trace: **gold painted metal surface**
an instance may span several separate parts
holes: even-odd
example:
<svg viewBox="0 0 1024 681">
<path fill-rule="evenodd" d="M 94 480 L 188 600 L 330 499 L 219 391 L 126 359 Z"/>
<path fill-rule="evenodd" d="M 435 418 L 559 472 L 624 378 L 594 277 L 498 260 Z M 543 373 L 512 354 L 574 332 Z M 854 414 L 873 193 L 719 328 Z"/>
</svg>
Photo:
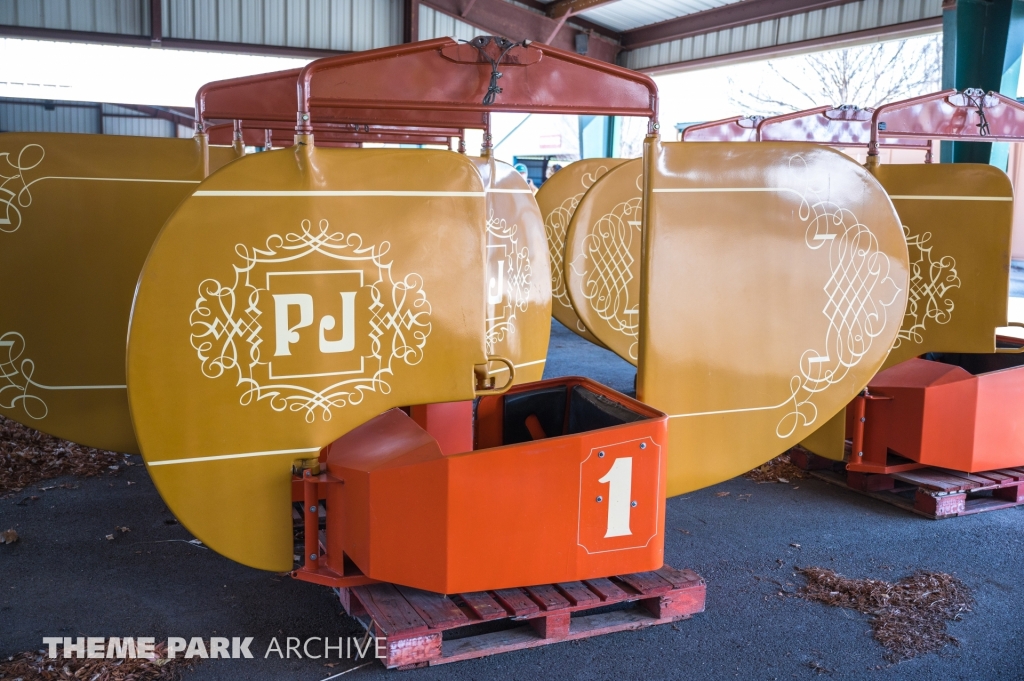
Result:
<svg viewBox="0 0 1024 681">
<path fill-rule="evenodd" d="M 882 369 L 929 352 L 994 353 L 997 327 L 1006 326 L 1012 228 L 1013 196 L 1010 181 L 1003 171 L 986 164 L 942 164 L 884 165 L 868 166 L 889 195 L 903 225 L 909 255 L 910 271 L 909 296 L 900 332 Z M 843 460 L 846 422 L 841 412 L 842 427 L 834 426 L 814 434 L 801 444 L 812 452 L 828 458 Z"/>
<path fill-rule="evenodd" d="M 837 461 L 843 461 L 846 457 L 845 447 L 846 417 L 846 407 L 843 407 L 838 413 L 807 436 L 800 444 L 804 448 L 825 458 Z"/>
<path fill-rule="evenodd" d="M 301 143 L 292 148 L 245 156 L 208 178 L 169 218 L 146 263 L 133 309 L 128 346 L 128 383 L 133 422 L 149 472 L 168 507 L 206 545 L 237 562 L 279 572 L 292 567 L 290 469 L 294 460 L 311 458 L 346 431 L 395 406 L 473 399 L 475 366 L 485 363 L 485 195 L 480 176 L 470 159 L 454 152 L 400 149 L 317 149 Z"/>
<path fill-rule="evenodd" d="M 552 316 L 566 327 L 595 344 L 601 345 L 600 341 L 583 326 L 572 306 L 564 279 L 564 252 L 570 222 L 579 202 L 587 191 L 604 173 L 618 165 L 624 163 L 626 159 L 597 158 L 580 160 L 564 167 L 543 183 L 537 192 L 536 199 L 543 216 L 549 251 L 552 288 Z"/>
<path fill-rule="evenodd" d="M 539 381 L 543 376 L 550 333 L 551 302 L 550 267 L 543 221 L 533 191 L 519 173 L 509 164 L 489 158 L 471 157 L 481 176 L 486 192 L 486 230 L 487 234 L 486 293 L 487 355 L 508 358 L 514 366 L 514 384 Z M 490 370 L 500 385 L 506 381 L 509 371 L 502 363 L 491 361 Z"/>
<path fill-rule="evenodd" d="M 919 164 L 915 165 L 881 165 L 873 167 L 873 173 L 889 195 L 902 223 L 908 246 L 911 278 L 907 307 L 900 332 L 884 368 L 928 352 L 991 353 L 995 351 L 996 327 L 1006 326 L 1013 208 L 1013 191 L 1006 173 L 988 164 Z"/>
<path fill-rule="evenodd" d="M 203 149 L 197 140 L 45 133 L 10 133 L 0 135 L 0 292 L 0 414 L 53 435 L 90 446 L 124 452 L 138 452 L 128 410 L 125 374 L 125 345 L 132 298 L 141 268 L 159 229 L 177 205 L 203 179 Z M 225 161 L 222 153 L 212 150 L 211 161 L 221 166 Z"/>
<path fill-rule="evenodd" d="M 642 241 L 643 159 L 635 159 L 617 166 L 599 178 L 579 202 L 572 219 L 565 247 L 564 278 L 572 305 L 584 327 L 606 347 L 636 366 L 638 348 L 641 245 Z"/>
<path fill-rule="evenodd" d="M 865 169 L 833 150 L 802 143 L 661 143 L 647 140 L 647 194 L 641 292 L 638 398 L 670 414 L 668 495 L 675 495 L 717 483 L 753 468 L 792 446 L 833 416 L 857 394 L 882 365 L 902 322 L 908 287 L 907 250 L 898 219 L 883 189 Z"/>
</svg>

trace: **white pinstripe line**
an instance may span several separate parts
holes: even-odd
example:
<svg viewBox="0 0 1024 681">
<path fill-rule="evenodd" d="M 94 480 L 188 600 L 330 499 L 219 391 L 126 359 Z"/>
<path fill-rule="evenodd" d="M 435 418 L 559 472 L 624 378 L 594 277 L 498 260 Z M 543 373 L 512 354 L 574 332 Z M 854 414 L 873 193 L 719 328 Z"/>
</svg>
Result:
<svg viewBox="0 0 1024 681">
<path fill-rule="evenodd" d="M 290 449 L 243 453 L 179 459 L 150 462 L 146 462 L 148 466 L 157 466 L 204 462 L 246 458 L 252 458 L 279 455 L 289 455 L 307 453 L 316 453 L 320 452 L 322 448 L 312 448 Z"/>
<path fill-rule="evenodd" d="M 456 197 L 485 198 L 485 192 L 439 191 L 377 191 L 349 190 L 202 190 L 194 192 L 193 196 L 198 197 Z"/>
</svg>

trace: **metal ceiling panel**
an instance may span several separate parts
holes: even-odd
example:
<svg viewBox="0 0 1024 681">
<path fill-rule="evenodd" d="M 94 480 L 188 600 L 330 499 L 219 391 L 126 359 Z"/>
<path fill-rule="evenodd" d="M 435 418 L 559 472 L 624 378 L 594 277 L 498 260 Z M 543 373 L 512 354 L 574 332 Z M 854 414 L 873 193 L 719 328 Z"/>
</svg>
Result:
<svg viewBox="0 0 1024 681">
<path fill-rule="evenodd" d="M 617 31 L 623 31 L 676 18 L 682 16 L 731 4 L 740 0 L 661 0 L 655 3 L 648 0 L 619 0 L 580 13 L 581 17 Z"/>
<path fill-rule="evenodd" d="M 863 0 L 848 4 L 675 40 L 625 52 L 622 58 L 624 66 L 638 70 L 649 69 L 677 64 L 683 68 L 686 63 L 748 52 L 769 50 L 834 37 L 838 40 L 844 35 L 912 23 L 942 17 L 942 0 Z M 758 52 L 759 59 L 769 55 Z"/>
</svg>

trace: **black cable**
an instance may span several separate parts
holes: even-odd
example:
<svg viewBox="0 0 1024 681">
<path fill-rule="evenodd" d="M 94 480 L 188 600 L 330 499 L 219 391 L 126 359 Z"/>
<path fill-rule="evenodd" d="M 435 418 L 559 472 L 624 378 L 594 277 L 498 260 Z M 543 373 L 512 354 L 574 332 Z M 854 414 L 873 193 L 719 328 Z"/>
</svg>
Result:
<svg viewBox="0 0 1024 681">
<path fill-rule="evenodd" d="M 492 70 L 489 86 L 482 102 L 484 106 L 489 106 L 495 103 L 498 94 L 502 93 L 502 88 L 498 86 L 498 81 L 503 75 L 498 69 L 499 65 L 512 48 L 519 46 L 526 47 L 529 41 L 517 42 L 498 36 L 479 36 L 468 42 L 491 64 Z M 497 60 L 491 58 L 486 51 L 486 47 L 493 40 L 501 52 Z"/>
<path fill-rule="evenodd" d="M 984 109 L 984 101 L 985 95 L 983 91 L 977 98 L 967 94 L 968 104 L 977 107 L 977 113 L 979 117 L 979 122 L 977 126 L 979 129 L 979 135 L 983 137 L 990 135 L 990 129 Z"/>
</svg>

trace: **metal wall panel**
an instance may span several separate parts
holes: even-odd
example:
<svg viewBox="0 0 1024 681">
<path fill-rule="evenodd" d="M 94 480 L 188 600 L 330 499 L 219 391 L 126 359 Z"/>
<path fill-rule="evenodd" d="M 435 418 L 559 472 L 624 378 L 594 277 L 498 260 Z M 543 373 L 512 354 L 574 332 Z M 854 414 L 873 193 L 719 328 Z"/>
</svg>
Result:
<svg viewBox="0 0 1024 681">
<path fill-rule="evenodd" d="M 402 33 L 402 0 L 162 0 L 164 12 L 164 37 L 346 51 L 367 50 L 401 43 Z"/>
<path fill-rule="evenodd" d="M 135 35 L 149 35 L 149 3 L 138 0 L 0 0 L 0 24 L 16 26 Z"/>
<path fill-rule="evenodd" d="M 432 9 L 424 5 L 420 5 L 419 12 L 419 40 L 426 40 L 441 37 L 452 37 L 457 39 L 468 40 L 485 33 L 469 24 Z"/>
<path fill-rule="evenodd" d="M 140 116 L 105 116 L 103 120 L 103 134 L 154 137 L 175 137 L 177 132 L 175 124 L 165 120 Z"/>
<path fill-rule="evenodd" d="M 621 58 L 623 65 L 633 69 L 643 69 L 717 57 L 760 49 L 783 48 L 787 45 L 818 39 L 835 37 L 840 40 L 843 35 L 932 18 L 942 17 L 942 0 L 862 0 L 848 4 L 675 40 L 625 52 Z"/>
<path fill-rule="evenodd" d="M 0 99 L 0 132 L 52 132 L 125 135 L 156 137 L 192 137 L 192 130 L 185 126 L 179 126 L 167 120 L 151 117 L 128 108 L 110 104 L 67 102 L 55 102 L 46 100 L 12 99 Z"/>
<path fill-rule="evenodd" d="M 99 108 L 95 105 L 61 106 L 55 104 L 52 110 L 47 110 L 42 101 L 36 102 L 29 100 L 0 100 L 0 132 L 57 132 L 96 133 L 100 131 Z"/>
</svg>

